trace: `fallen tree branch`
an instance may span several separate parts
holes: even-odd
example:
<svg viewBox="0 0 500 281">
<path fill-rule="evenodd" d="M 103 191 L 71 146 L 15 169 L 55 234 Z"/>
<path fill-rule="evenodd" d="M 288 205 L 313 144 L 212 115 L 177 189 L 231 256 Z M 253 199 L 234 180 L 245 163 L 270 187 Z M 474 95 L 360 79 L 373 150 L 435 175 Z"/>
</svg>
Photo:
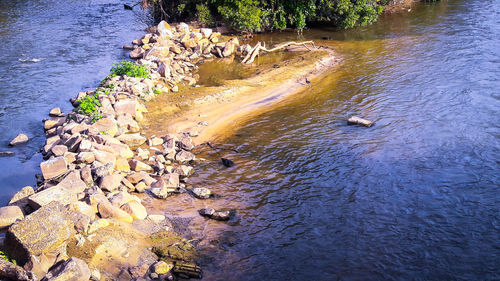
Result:
<svg viewBox="0 0 500 281">
<path fill-rule="evenodd" d="M 270 52 L 274 52 L 285 48 L 291 46 L 302 46 L 306 48 L 307 50 L 311 51 L 311 49 L 312 48 L 316 47 L 313 41 L 298 42 L 290 41 L 291 42 L 286 42 L 279 45 L 271 49 L 266 49 L 265 44 L 263 45 L 259 41 L 256 45 L 246 56 L 243 60 L 242 63 L 247 64 L 249 64 L 253 62 L 256 56 L 258 56 L 260 52 L 261 51 L 269 53 Z M 310 47 L 307 46 L 307 43 L 311 45 L 311 48 Z"/>
</svg>

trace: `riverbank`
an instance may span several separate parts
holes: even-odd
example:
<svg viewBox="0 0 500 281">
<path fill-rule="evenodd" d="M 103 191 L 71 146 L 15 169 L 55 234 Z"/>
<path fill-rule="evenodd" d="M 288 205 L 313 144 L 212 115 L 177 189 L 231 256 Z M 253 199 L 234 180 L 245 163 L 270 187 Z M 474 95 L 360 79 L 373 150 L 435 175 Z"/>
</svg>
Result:
<svg viewBox="0 0 500 281">
<path fill-rule="evenodd" d="M 334 64 L 331 50 L 316 50 L 299 55 L 288 63 L 241 82 L 248 85 L 234 85 L 229 90 L 232 101 L 228 102 L 228 94 L 194 99 L 193 106 L 181 119 L 200 111 L 212 110 L 222 99 L 226 100 L 225 109 L 232 112 L 212 111 L 209 120 L 212 125 L 199 134 L 175 120 L 173 128 L 176 134 L 167 134 L 160 137 L 144 135 L 141 124 L 148 110 L 144 103 L 160 96 L 179 92 L 179 84 L 196 85 L 194 72 L 203 61 L 215 57 L 233 57 L 239 45 L 238 38 L 227 38 L 209 29 L 193 29 L 185 24 L 172 27 L 163 22 L 152 32 L 124 47 L 131 50 L 130 57 L 139 60 L 137 65 L 125 62 L 115 65 L 110 74 L 95 91 L 80 92 L 72 101 L 75 111 L 65 114 L 58 108 L 52 109 L 44 125 L 47 141 L 42 150 L 45 161 L 40 164 L 42 173 L 38 178 L 38 187 L 25 187 L 10 200 L 9 206 L 0 208 L 1 227 L 6 233 L 0 247 L 5 256 L 0 262 L 0 275 L 13 279 L 24 280 L 72 276 L 77 280 L 130 280 L 139 278 L 171 280 L 175 276 L 201 278 L 201 270 L 196 264 L 197 255 L 196 246 L 173 232 L 174 226 L 162 212 L 145 207 L 143 200 L 153 197 L 163 200 L 178 193 L 186 193 L 200 200 L 212 197 L 209 189 L 189 187 L 187 179 L 193 172 L 192 165 L 198 160 L 191 151 L 195 146 L 190 136 L 200 135 L 200 139 L 206 138 L 226 124 L 267 104 L 297 91 Z M 216 220 L 228 220 L 234 214 L 228 210 L 201 209 L 199 214 Z M 260 94 L 244 97 L 257 89 L 262 90 Z M 261 88 L 249 85 L 262 83 Z M 317 61 L 311 65 L 302 64 Z M 226 118 L 218 118 L 224 113 Z"/>
</svg>

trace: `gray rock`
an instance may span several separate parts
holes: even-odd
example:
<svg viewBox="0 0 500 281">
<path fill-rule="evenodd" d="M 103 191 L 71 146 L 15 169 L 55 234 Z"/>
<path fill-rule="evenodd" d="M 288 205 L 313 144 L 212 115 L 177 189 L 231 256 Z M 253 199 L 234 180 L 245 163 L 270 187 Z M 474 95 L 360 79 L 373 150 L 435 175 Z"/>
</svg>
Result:
<svg viewBox="0 0 500 281">
<path fill-rule="evenodd" d="M 183 150 L 182 150 L 175 155 L 175 160 L 181 163 L 184 163 L 189 162 L 195 160 L 195 156 L 193 153 Z"/>
<path fill-rule="evenodd" d="M 82 260 L 74 257 L 71 258 L 65 261 L 60 263 L 51 269 L 47 274 L 41 281 L 87 281 L 90 279 L 91 273 L 89 268 L 87 264 Z"/>
<path fill-rule="evenodd" d="M 181 138 L 178 144 L 179 148 L 186 150 L 192 150 L 194 147 L 194 145 L 192 141 L 191 137 L 190 137 L 186 135 L 182 137 Z"/>
<path fill-rule="evenodd" d="M 201 209 L 198 211 L 201 216 L 211 217 L 215 212 L 216 211 L 212 208 L 203 208 L 205 209 Z"/>
<path fill-rule="evenodd" d="M 80 177 L 79 172 L 73 171 L 64 178 L 60 183 L 55 186 L 51 187 L 39 192 L 32 195 L 28 198 L 28 203 L 32 208 L 37 209 L 50 203 L 54 201 L 60 202 L 65 204 L 77 201 L 78 199 L 77 194 L 81 193 L 87 188 L 86 184 L 82 181 Z"/>
<path fill-rule="evenodd" d="M 19 133 L 9 144 L 10 146 L 14 146 L 26 143 L 30 140 L 29 139 L 25 134 Z"/>
<path fill-rule="evenodd" d="M 11 280 L 24 281 L 28 281 L 33 280 L 23 268 L 12 263 L 11 262 L 0 259 L 0 277 L 7 278 Z"/>
<path fill-rule="evenodd" d="M 216 211 L 211 217 L 211 218 L 216 220 L 223 221 L 229 220 L 231 216 L 231 212 L 229 211 Z"/>
</svg>

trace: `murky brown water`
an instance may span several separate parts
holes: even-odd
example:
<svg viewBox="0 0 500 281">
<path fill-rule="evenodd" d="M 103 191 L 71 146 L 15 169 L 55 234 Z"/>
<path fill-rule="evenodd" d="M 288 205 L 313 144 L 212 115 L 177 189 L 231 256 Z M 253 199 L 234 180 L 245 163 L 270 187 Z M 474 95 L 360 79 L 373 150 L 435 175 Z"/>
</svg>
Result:
<svg viewBox="0 0 500 281">
<path fill-rule="evenodd" d="M 500 175 L 500 97 L 498 93 L 500 72 L 500 3 L 496 1 L 449 1 L 432 5 L 419 5 L 411 13 L 383 18 L 374 26 L 346 31 L 315 29 L 302 34 L 284 33 L 261 36 L 256 40 L 266 40 L 269 44 L 287 40 L 321 39 L 322 35 L 333 38 L 327 42 L 343 55 L 344 64 L 295 98 L 281 103 L 270 111 L 248 121 L 232 135 L 221 134 L 216 141 L 238 149 L 240 153 L 225 151 L 220 154 L 235 161 L 236 167 L 225 168 L 218 163 L 219 155 L 207 149 L 202 155 L 209 161 L 198 166 L 196 176 L 191 179 L 190 185 L 208 187 L 221 198 L 201 201 L 182 195 L 162 203 L 170 214 L 180 212 L 187 225 L 186 234 L 198 239 L 204 254 L 205 280 L 500 280 Z M 206 206 L 237 210 L 237 216 L 227 223 L 204 220 L 195 213 L 197 209 Z M 377 122 L 372 128 L 346 126 L 346 117 L 357 115 Z"/>
</svg>

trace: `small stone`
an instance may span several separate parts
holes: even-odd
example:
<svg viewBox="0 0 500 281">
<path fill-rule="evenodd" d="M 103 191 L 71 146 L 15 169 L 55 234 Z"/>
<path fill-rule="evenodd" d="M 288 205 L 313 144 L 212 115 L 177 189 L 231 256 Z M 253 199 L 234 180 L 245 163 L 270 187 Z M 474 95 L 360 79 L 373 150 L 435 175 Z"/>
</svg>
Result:
<svg viewBox="0 0 500 281">
<path fill-rule="evenodd" d="M 137 172 L 142 171 L 152 171 L 153 169 L 152 167 L 138 160 L 134 159 L 133 158 L 130 162 L 130 165 L 131 169 Z"/>
<path fill-rule="evenodd" d="M 193 187 L 192 192 L 196 198 L 201 199 L 206 199 L 210 198 L 211 192 L 209 189 L 205 188 L 194 188 Z"/>
<path fill-rule="evenodd" d="M 158 274 L 165 274 L 169 272 L 173 269 L 174 266 L 173 263 L 168 263 L 164 261 L 159 261 L 154 264 L 153 265 L 153 271 Z"/>
<path fill-rule="evenodd" d="M 179 148 L 186 150 L 192 150 L 194 147 L 194 145 L 191 138 L 188 136 L 186 135 L 182 137 L 181 138 L 178 143 Z"/>
<path fill-rule="evenodd" d="M 81 169 L 81 177 L 85 184 L 89 185 L 93 183 L 93 181 L 91 169 L 89 166 L 87 166 Z"/>
<path fill-rule="evenodd" d="M 143 160 L 144 160 L 148 159 L 150 154 L 148 150 L 140 148 L 138 148 L 137 151 L 137 156 Z"/>
<path fill-rule="evenodd" d="M 51 179 L 59 176 L 65 173 L 68 169 L 66 161 L 64 157 L 60 156 L 53 159 L 51 159 L 41 163 L 40 165 L 44 179 Z"/>
<path fill-rule="evenodd" d="M 4 207 L 0 207 L 0 229 L 8 227 L 14 223 L 19 220 L 22 220 L 24 217 L 23 213 L 20 207 L 16 206 L 8 206 Z"/>
<path fill-rule="evenodd" d="M 108 175 L 102 178 L 99 186 L 102 190 L 110 192 L 117 190 L 120 185 L 123 178 L 123 176 L 119 174 L 111 174 L 113 175 Z"/>
<path fill-rule="evenodd" d="M 207 28 L 201 28 L 200 31 L 204 38 L 209 38 L 213 31 L 211 30 L 213 29 Z"/>
<path fill-rule="evenodd" d="M 153 214 L 149 214 L 147 218 L 152 221 L 155 222 L 160 223 L 158 222 L 162 222 L 167 218 L 163 215 Z"/>
<path fill-rule="evenodd" d="M 10 146 L 14 146 L 26 143 L 29 141 L 29 137 L 28 139 L 27 135 L 20 133 L 9 143 Z"/>
<path fill-rule="evenodd" d="M 128 159 L 126 159 L 122 157 L 118 157 L 116 160 L 115 164 L 115 168 L 117 171 L 126 172 L 130 172 L 130 166 L 127 160 Z"/>
<path fill-rule="evenodd" d="M 159 277 L 159 275 L 157 273 L 153 272 L 151 273 L 150 274 L 150 278 L 153 279 L 158 279 Z"/>
<path fill-rule="evenodd" d="M 105 176 L 113 173 L 113 167 L 112 163 L 110 163 L 94 168 L 93 171 L 92 171 L 96 178 L 101 178 Z"/>
<path fill-rule="evenodd" d="M 230 219 L 231 213 L 230 211 L 217 211 L 210 217 L 213 219 L 221 221 L 225 221 Z"/>
<path fill-rule="evenodd" d="M 132 51 L 131 51 L 129 55 L 131 59 L 138 59 L 143 57 L 144 51 L 142 48 L 136 48 Z"/>
<path fill-rule="evenodd" d="M 49 130 L 56 127 L 63 125 L 66 120 L 66 118 L 64 117 L 57 117 L 45 121 L 44 124 L 44 128 L 45 130 Z"/>
<path fill-rule="evenodd" d="M 52 108 L 49 113 L 49 116 L 53 117 L 57 117 L 61 116 L 62 112 L 60 108 L 58 107 L 54 108 Z"/>
<path fill-rule="evenodd" d="M 98 211 L 102 218 L 111 218 L 126 222 L 131 223 L 133 222 L 133 218 L 126 212 L 117 207 L 114 206 L 110 203 L 106 202 L 102 202 L 98 204 Z"/>
<path fill-rule="evenodd" d="M 95 161 L 95 157 L 94 153 L 90 152 L 81 152 L 77 155 L 76 160 L 80 163 L 85 163 L 90 164 L 94 162 Z"/>
<path fill-rule="evenodd" d="M 135 134 L 123 134 L 118 137 L 117 138 L 117 139 L 126 144 L 132 147 L 137 147 L 145 143 L 147 139 L 139 134 L 137 133 Z"/>
<path fill-rule="evenodd" d="M 193 153 L 186 151 L 182 150 L 175 155 L 175 160 L 181 163 L 184 163 L 192 161 L 195 159 L 195 155 Z"/>
<path fill-rule="evenodd" d="M 156 146 L 161 145 L 165 142 L 164 141 L 162 138 L 154 137 L 148 140 L 148 145 L 151 146 Z"/>
<path fill-rule="evenodd" d="M 96 220 L 91 223 L 90 224 L 88 228 L 87 233 L 90 234 L 98 230 L 99 229 L 109 226 L 110 224 L 109 220 L 105 219 L 99 219 L 97 220 Z"/>
<path fill-rule="evenodd" d="M 45 276 L 42 280 L 45 281 L 87 281 L 90 279 L 91 273 L 89 268 L 87 264 L 82 260 L 74 257 L 71 258 L 64 262 L 59 264 L 51 269 Z"/>
<path fill-rule="evenodd" d="M 54 156 L 58 157 L 59 156 L 63 156 L 64 154 L 64 153 L 68 152 L 68 147 L 64 145 L 56 145 L 52 147 L 51 151 L 54 155 Z"/>
<path fill-rule="evenodd" d="M 185 165 L 179 165 L 175 170 L 175 172 L 179 174 L 182 177 L 187 177 L 191 176 L 194 172 L 194 171 L 193 167 Z"/>
<path fill-rule="evenodd" d="M 142 220 L 146 218 L 147 216 L 147 212 L 145 207 L 141 204 L 135 201 L 133 201 L 127 203 L 120 207 L 123 210 L 132 216 L 134 219 L 138 220 Z"/>
<path fill-rule="evenodd" d="M 198 211 L 201 216 L 205 216 L 210 217 L 215 213 L 215 210 L 212 208 L 203 208 L 205 209 L 201 209 Z"/>
</svg>

